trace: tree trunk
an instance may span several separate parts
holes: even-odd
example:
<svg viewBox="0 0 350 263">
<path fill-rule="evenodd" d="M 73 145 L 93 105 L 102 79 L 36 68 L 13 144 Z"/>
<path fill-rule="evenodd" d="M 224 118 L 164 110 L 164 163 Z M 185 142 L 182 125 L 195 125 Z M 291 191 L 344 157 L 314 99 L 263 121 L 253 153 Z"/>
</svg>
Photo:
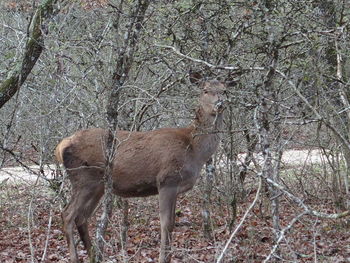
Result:
<svg viewBox="0 0 350 263">
<path fill-rule="evenodd" d="M 95 262 L 102 262 L 103 260 L 104 238 L 110 216 L 112 212 L 113 206 L 112 183 L 111 172 L 113 168 L 113 160 L 118 151 L 118 147 L 115 136 L 116 130 L 124 127 L 119 127 L 118 122 L 118 111 L 121 89 L 127 80 L 133 63 L 134 55 L 137 48 L 139 37 L 143 28 L 142 24 L 144 20 L 147 9 L 151 1 L 138 0 L 130 15 L 130 22 L 128 25 L 126 37 L 125 37 L 123 46 L 119 49 L 115 71 L 113 75 L 113 81 L 107 106 L 107 117 L 109 128 L 108 126 L 112 138 L 108 141 L 105 180 L 105 190 L 102 215 L 97 224 L 96 237 L 96 249 Z M 128 202 L 122 200 L 123 214 L 121 241 L 125 247 L 128 225 Z M 119 29 L 119 21 L 121 12 L 123 8 L 124 1 L 121 1 L 119 5 L 114 23 L 114 27 L 117 32 Z"/>
<path fill-rule="evenodd" d="M 213 165 L 213 161 L 211 157 L 207 162 L 206 165 L 205 174 L 205 178 L 203 204 L 202 214 L 203 218 L 203 227 L 204 237 L 208 239 L 212 239 L 212 225 L 211 221 L 210 204 L 211 195 L 213 184 L 213 180 L 215 172 L 215 166 Z"/>
<path fill-rule="evenodd" d="M 329 38 L 326 47 L 326 62 L 330 76 L 335 76 L 336 82 L 332 79 L 326 79 L 326 84 L 329 89 L 337 89 L 340 98 L 335 101 L 336 106 L 340 108 L 346 109 L 350 108 L 349 97 L 344 84 L 343 77 L 343 60 L 342 53 L 340 49 L 340 41 L 343 41 L 344 25 L 344 18 L 345 2 L 343 2 L 343 7 L 340 9 L 342 13 L 337 16 L 341 19 L 337 21 L 336 7 L 334 1 L 324 0 L 319 0 L 315 2 L 322 12 L 322 19 L 328 30 L 336 29 L 337 37 L 335 38 Z M 334 202 L 341 207 L 349 208 L 350 198 L 344 198 L 343 193 L 345 192 L 347 197 L 349 196 L 349 185 L 348 178 L 350 174 L 350 149 L 344 145 L 344 143 L 336 136 L 342 148 L 346 165 L 346 169 L 344 174 L 343 183 L 339 182 L 338 178 L 333 178 L 333 182 L 338 182 L 334 186 Z M 333 120 L 336 124 L 340 133 L 349 143 L 350 119 L 350 114 L 349 110 L 345 110 L 345 112 L 338 114 Z"/>
<path fill-rule="evenodd" d="M 44 47 L 43 28 L 45 20 L 54 14 L 54 10 L 53 6 L 57 0 L 45 0 L 36 10 L 34 14 L 28 27 L 28 31 L 27 33 L 28 37 L 24 51 L 24 54 L 22 60 L 16 64 L 8 76 L 0 85 L 0 108 L 2 108 L 6 102 L 10 100 L 16 93 L 27 78 L 40 56 Z"/>
<path fill-rule="evenodd" d="M 278 90 L 273 84 L 273 80 L 275 76 L 279 55 L 279 40 L 274 26 L 273 13 L 275 2 L 270 0 L 266 0 L 263 7 L 265 23 L 266 41 L 266 68 L 269 69 L 264 78 L 261 87 L 261 92 L 259 92 L 259 102 L 260 108 L 259 112 L 258 125 L 259 141 L 264 161 L 262 169 L 262 175 L 278 183 L 279 181 L 279 166 L 280 158 L 274 161 L 275 154 L 279 145 L 279 136 L 276 136 L 280 131 L 274 122 L 277 115 L 279 115 L 277 103 L 277 98 Z M 281 228 L 280 226 L 279 205 L 279 190 L 270 184 L 268 186 L 268 193 L 271 204 L 271 211 L 273 231 L 275 236 L 275 240 L 277 241 L 279 237 Z M 276 248 L 275 254 L 275 260 L 278 261 L 279 256 L 279 252 Z"/>
</svg>

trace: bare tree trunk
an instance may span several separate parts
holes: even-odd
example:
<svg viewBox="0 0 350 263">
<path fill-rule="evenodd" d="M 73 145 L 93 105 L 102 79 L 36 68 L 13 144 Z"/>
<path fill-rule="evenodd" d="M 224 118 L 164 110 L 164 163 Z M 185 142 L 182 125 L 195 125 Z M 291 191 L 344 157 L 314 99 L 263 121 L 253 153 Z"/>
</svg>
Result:
<svg viewBox="0 0 350 263">
<path fill-rule="evenodd" d="M 129 222 L 128 217 L 129 219 L 129 204 L 127 199 L 123 199 L 122 201 L 123 217 L 122 225 L 121 236 L 122 244 L 125 246 L 127 242 L 127 237 L 128 237 L 127 233 L 128 233 Z"/>
<path fill-rule="evenodd" d="M 203 203 L 202 215 L 203 217 L 203 225 L 204 237 L 210 239 L 212 239 L 212 225 L 211 221 L 210 204 L 211 195 L 213 184 L 213 180 L 215 172 L 215 166 L 213 165 L 213 161 L 211 157 L 207 162 L 206 164 L 205 175 L 205 185 Z"/>
<path fill-rule="evenodd" d="M 237 168 L 236 161 L 237 158 L 234 155 L 234 144 L 233 135 L 230 131 L 229 136 L 229 147 L 227 150 L 227 156 L 228 160 L 227 162 L 229 165 L 229 186 L 230 196 L 228 196 L 229 200 L 228 199 L 230 209 L 229 230 L 231 232 L 235 223 L 237 215 L 237 193 L 243 193 L 244 191 L 243 183 L 241 184 L 237 184 L 237 181 L 242 182 L 241 180 L 237 179 L 234 175 Z M 233 130 L 233 107 L 231 104 L 229 107 L 229 125 L 228 130 L 231 131 Z"/>
<path fill-rule="evenodd" d="M 203 233 L 205 238 L 212 239 L 212 227 L 210 209 L 210 203 L 211 194 L 213 186 L 213 180 L 215 172 L 215 167 L 213 164 L 213 160 L 211 157 L 207 162 L 205 168 L 204 192 L 203 201 L 202 217 L 203 223 Z M 208 29 L 207 26 L 207 22 L 205 18 L 205 14 L 202 14 L 203 19 L 200 21 L 201 33 L 201 56 L 204 60 L 209 62 L 210 57 L 208 53 L 209 39 Z M 199 12 L 203 13 L 202 12 L 202 4 L 199 5 Z"/>
<path fill-rule="evenodd" d="M 27 34 L 28 36 L 22 61 L 17 63 L 9 74 L 7 78 L 0 84 L 0 109 L 8 101 L 14 96 L 21 86 L 25 81 L 36 63 L 42 52 L 44 46 L 43 29 L 45 20 L 54 14 L 54 10 L 53 6 L 58 0 L 45 0 L 36 10 L 33 16 L 29 25 Z"/>
<path fill-rule="evenodd" d="M 118 111 L 121 89 L 129 77 L 129 73 L 133 64 L 134 54 L 137 48 L 139 37 L 143 28 L 142 24 L 144 20 L 147 9 L 150 3 L 148 0 L 138 0 L 134 7 L 132 9 L 130 16 L 130 23 L 128 24 L 127 33 L 123 45 L 119 50 L 117 54 L 117 59 L 116 68 L 113 77 L 113 81 L 107 107 L 107 118 L 109 125 L 110 136 L 107 147 L 107 154 L 105 178 L 105 191 L 102 208 L 103 210 L 102 215 L 97 224 L 96 237 L 96 251 L 95 262 L 102 262 L 103 258 L 104 238 L 108 223 L 113 207 L 112 183 L 111 172 L 113 168 L 113 161 L 118 150 L 117 140 L 114 135 L 115 135 L 118 128 L 124 128 L 118 126 Z M 128 202 L 126 200 L 121 202 L 123 207 L 123 214 L 121 240 L 124 247 L 127 239 L 128 219 Z M 116 12 L 116 18 L 114 22 L 114 28 L 118 33 L 120 15 L 123 9 L 124 1 L 121 1 Z"/>
<path fill-rule="evenodd" d="M 337 16 L 337 9 L 334 1 L 324 0 L 319 0 L 315 2 L 322 12 L 323 23 L 326 25 L 328 29 L 336 29 L 336 35 L 335 39 L 329 38 L 326 48 L 326 63 L 328 66 L 329 74 L 335 78 L 333 79 L 326 79 L 326 85 L 331 89 L 338 89 L 339 99 L 334 102 L 339 107 L 345 110 L 335 116 L 334 120 L 340 128 L 338 129 L 341 134 L 343 134 L 344 138 L 349 142 L 350 136 L 348 135 L 350 130 L 350 114 L 349 110 L 350 105 L 349 100 L 349 93 L 346 92 L 343 74 L 343 63 L 344 63 L 342 55 L 340 42 L 344 40 L 343 37 L 346 14 L 345 16 L 346 5 L 344 0 L 339 8 L 340 12 Z M 350 174 L 350 151 L 341 141 L 337 135 L 336 137 L 342 146 L 342 150 L 345 158 L 346 166 L 346 170 L 344 174 L 343 182 L 339 182 L 338 178 L 333 178 L 333 181 L 336 182 L 334 192 L 334 202 L 342 207 L 349 207 L 349 199 L 344 197 L 343 193 L 345 191 L 347 198 L 349 195 L 349 185 L 348 178 Z M 339 16 L 339 21 L 336 20 Z"/>
<path fill-rule="evenodd" d="M 272 142 L 271 138 L 273 133 L 270 126 L 271 122 L 269 115 L 270 108 L 265 100 L 265 96 L 261 97 L 261 102 L 260 117 L 258 121 L 259 137 L 260 144 L 264 160 L 264 165 L 262 168 L 262 175 L 271 179 L 278 183 L 279 179 L 278 169 L 274 169 L 273 155 Z M 280 227 L 279 222 L 279 194 L 277 189 L 270 185 L 268 185 L 269 196 L 271 203 L 271 210 L 273 230 L 274 230 L 276 241 L 279 236 Z"/>
<path fill-rule="evenodd" d="M 278 92 L 274 86 L 273 81 L 276 71 L 279 55 L 279 40 L 273 25 L 274 21 L 271 15 L 274 8 L 274 1 L 266 0 L 263 7 L 264 17 L 266 25 L 265 29 L 267 38 L 266 41 L 267 45 L 266 52 L 267 59 L 265 67 L 269 69 L 263 80 L 259 94 L 259 102 L 260 106 L 259 115 L 257 121 L 258 125 L 259 141 L 264 160 L 264 165 L 262 168 L 262 175 L 278 183 L 279 181 L 279 164 L 281 156 L 275 160 L 276 146 L 280 146 L 277 140 L 279 140 L 279 136 L 275 136 L 280 132 L 277 128 L 274 122 L 275 117 L 279 115 L 276 97 Z M 271 208 L 272 224 L 276 242 L 279 238 L 281 229 L 280 225 L 279 204 L 279 190 L 270 184 L 268 184 L 268 190 Z M 280 257 L 278 249 L 277 248 L 274 254 L 276 261 L 278 261 Z"/>
<path fill-rule="evenodd" d="M 270 110 L 271 110 L 269 106 L 265 100 L 265 96 L 262 96 L 260 102 L 261 100 L 260 118 L 258 119 L 259 141 L 261 148 L 264 161 L 264 164 L 261 172 L 263 176 L 269 178 L 275 182 L 279 182 L 279 168 L 280 156 L 275 163 L 274 161 L 274 149 L 271 147 L 273 142 L 272 140 L 273 132 L 271 128 L 271 119 L 269 118 Z M 280 232 L 279 200 L 279 191 L 272 185 L 268 184 L 268 196 L 270 200 L 271 211 L 273 231 L 275 236 L 275 240 L 278 240 Z M 275 256 L 279 257 L 279 252 L 276 248 Z"/>
<path fill-rule="evenodd" d="M 109 219 L 112 213 L 113 207 L 113 197 L 112 188 L 113 184 L 111 174 L 113 167 L 113 162 L 115 151 L 115 145 L 116 145 L 114 136 L 110 135 L 108 139 L 107 148 L 107 154 L 106 167 L 104 177 L 104 195 L 102 203 L 102 214 L 97 223 L 96 232 L 96 240 L 95 253 L 95 257 L 90 257 L 90 262 L 103 262 L 103 254 L 105 242 L 105 233 L 107 229 Z"/>
<path fill-rule="evenodd" d="M 346 120 L 345 127 L 347 135 L 350 130 L 350 111 L 349 92 L 347 92 L 343 81 L 343 63 L 345 63 L 340 49 L 340 44 L 339 42 L 343 39 L 344 27 L 338 27 L 338 36 L 335 42 L 335 46 L 337 58 L 336 77 L 338 81 L 339 93 L 340 100 L 342 103 L 346 112 L 345 116 Z M 350 204 L 349 184 L 350 168 L 350 150 L 342 144 L 342 148 L 346 165 L 346 171 L 344 175 L 345 195 L 346 193 L 345 202 L 345 208 L 349 210 Z M 345 18 L 342 13 L 341 15 L 341 20 Z M 345 21 L 339 21 L 339 24 L 343 24 Z M 349 141 L 349 134 L 347 137 Z M 342 11 L 344 12 L 344 8 Z"/>
</svg>

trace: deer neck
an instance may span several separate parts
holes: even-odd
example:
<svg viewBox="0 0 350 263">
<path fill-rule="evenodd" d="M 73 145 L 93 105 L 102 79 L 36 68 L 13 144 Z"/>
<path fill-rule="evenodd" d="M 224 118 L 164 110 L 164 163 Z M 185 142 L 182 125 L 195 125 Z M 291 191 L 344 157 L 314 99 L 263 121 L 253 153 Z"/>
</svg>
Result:
<svg viewBox="0 0 350 263">
<path fill-rule="evenodd" d="M 222 130 L 223 122 L 223 117 L 222 113 L 218 113 L 215 115 L 210 114 L 206 114 L 200 107 L 196 112 L 196 118 L 192 125 L 193 149 L 199 161 L 204 163 L 212 156 L 218 147 L 220 140 L 220 131 Z"/>
</svg>

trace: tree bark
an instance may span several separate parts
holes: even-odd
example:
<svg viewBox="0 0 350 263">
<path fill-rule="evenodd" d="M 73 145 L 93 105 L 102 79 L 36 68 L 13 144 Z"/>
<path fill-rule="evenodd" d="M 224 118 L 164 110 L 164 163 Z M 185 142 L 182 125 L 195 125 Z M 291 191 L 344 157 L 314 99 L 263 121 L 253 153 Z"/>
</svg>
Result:
<svg viewBox="0 0 350 263">
<path fill-rule="evenodd" d="M 0 108 L 13 97 L 25 81 L 35 65 L 42 52 L 44 45 L 44 39 L 42 30 L 45 20 L 54 14 L 53 6 L 57 0 L 45 0 L 36 10 L 34 14 L 28 27 L 28 31 L 27 33 L 28 37 L 25 48 L 24 54 L 22 60 L 15 65 L 8 75 L 8 77 L 1 83 L 0 88 Z"/>
<path fill-rule="evenodd" d="M 274 27 L 274 18 L 271 14 L 273 13 L 275 2 L 270 0 L 266 0 L 263 9 L 265 22 L 266 42 L 266 68 L 269 69 L 264 77 L 259 96 L 259 111 L 258 126 L 259 140 L 264 160 L 264 164 L 262 168 L 262 174 L 276 182 L 279 182 L 279 166 L 281 155 L 277 148 L 279 145 L 279 136 L 276 136 L 280 131 L 274 122 L 274 118 L 279 115 L 277 103 L 277 96 L 278 92 L 272 83 L 275 76 L 279 57 L 279 40 Z M 273 186 L 269 184 L 268 189 L 269 196 L 271 203 L 271 208 L 272 224 L 276 242 L 280 235 L 281 226 L 280 228 L 279 201 L 279 190 Z M 278 261 L 279 255 L 278 249 L 275 250 L 275 260 Z M 279 158 L 275 159 L 275 155 L 276 151 Z"/>
<path fill-rule="evenodd" d="M 212 239 L 212 226 L 211 221 L 210 204 L 211 194 L 213 186 L 213 180 L 215 172 L 215 166 L 213 165 L 213 161 L 211 157 L 207 162 L 206 165 L 205 174 L 205 178 L 203 204 L 202 214 L 203 218 L 203 225 L 204 237 L 208 239 Z"/>
<path fill-rule="evenodd" d="M 345 24 L 344 17 L 345 3 L 344 1 L 340 13 L 337 17 L 337 11 L 334 1 L 324 0 L 319 0 L 315 2 L 322 12 L 323 17 L 323 22 L 328 29 L 336 29 L 336 35 L 335 39 L 331 38 L 327 41 L 325 53 L 326 64 L 328 67 L 329 75 L 334 76 L 337 81 L 325 79 L 328 89 L 336 89 L 340 97 L 334 103 L 340 108 L 346 109 L 350 107 L 348 92 L 347 94 L 343 79 L 343 67 L 344 63 L 342 53 L 340 49 L 340 42 L 345 39 L 342 39 L 344 31 L 343 25 Z M 346 170 L 344 176 L 344 184 L 340 183 L 336 176 L 333 177 L 334 187 L 334 203 L 340 205 L 340 207 L 344 207 L 348 208 L 350 204 L 349 195 L 349 184 L 348 179 L 350 175 L 350 149 L 344 145 L 344 143 L 336 136 L 342 148 L 346 165 Z M 346 110 L 340 114 L 333 120 L 338 128 L 338 131 L 349 144 L 350 118 L 350 112 Z M 344 194 L 343 196 L 344 189 L 346 194 L 344 198 Z M 339 16 L 339 21 L 336 20 Z"/>
<path fill-rule="evenodd" d="M 122 47 L 119 50 L 117 54 L 117 61 L 115 71 L 113 75 L 113 81 L 107 106 L 107 112 L 108 128 L 110 132 L 110 138 L 106 147 L 107 151 L 105 179 L 105 191 L 102 209 L 102 215 L 97 224 L 96 237 L 96 252 L 94 262 L 102 262 L 105 240 L 105 234 L 108 224 L 109 219 L 113 209 L 113 200 L 111 171 L 113 170 L 113 162 L 118 150 L 118 145 L 115 136 L 117 128 L 123 128 L 118 126 L 118 110 L 121 90 L 128 78 L 134 59 L 134 54 L 137 49 L 139 37 L 143 28 L 142 24 L 144 20 L 146 12 L 150 3 L 150 0 L 138 0 L 130 16 L 130 22 L 127 29 L 127 33 Z M 122 200 L 121 203 L 123 207 L 122 238 L 121 242 L 126 243 L 128 224 L 128 204 L 127 200 Z M 115 29 L 118 33 L 119 27 L 120 11 L 122 10 L 124 1 L 121 1 L 119 5 L 114 25 Z"/>
</svg>

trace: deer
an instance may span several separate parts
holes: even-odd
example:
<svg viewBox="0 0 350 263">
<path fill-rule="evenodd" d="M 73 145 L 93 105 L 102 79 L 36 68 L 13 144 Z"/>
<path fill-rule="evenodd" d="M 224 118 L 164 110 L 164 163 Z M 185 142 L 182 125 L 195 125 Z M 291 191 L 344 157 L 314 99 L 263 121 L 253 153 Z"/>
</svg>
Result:
<svg viewBox="0 0 350 263">
<path fill-rule="evenodd" d="M 171 245 L 172 233 L 175 223 L 175 208 L 178 195 L 182 194 L 193 188 L 200 174 L 201 169 L 217 149 L 220 141 L 220 132 L 223 126 L 223 114 L 225 106 L 227 84 L 217 80 L 197 81 L 200 91 L 199 102 L 193 122 L 189 126 L 181 128 L 164 128 L 148 131 L 130 131 L 118 130 L 113 134 L 118 143 L 112 165 L 111 173 L 113 194 L 123 197 L 144 197 L 158 194 L 159 198 L 160 231 L 161 237 L 159 263 L 168 263 L 171 259 Z M 104 175 L 106 164 L 106 146 L 110 131 L 99 128 L 93 128 L 78 131 L 71 136 L 63 139 L 57 146 L 55 150 L 56 159 L 65 167 L 71 185 L 72 193 L 70 201 L 62 211 L 63 228 L 68 244 L 71 263 L 79 263 L 73 233 L 73 227 L 76 226 L 82 242 L 91 259 L 93 255 L 92 243 L 88 231 L 88 220 L 96 208 L 101 198 L 104 194 Z"/>
</svg>

